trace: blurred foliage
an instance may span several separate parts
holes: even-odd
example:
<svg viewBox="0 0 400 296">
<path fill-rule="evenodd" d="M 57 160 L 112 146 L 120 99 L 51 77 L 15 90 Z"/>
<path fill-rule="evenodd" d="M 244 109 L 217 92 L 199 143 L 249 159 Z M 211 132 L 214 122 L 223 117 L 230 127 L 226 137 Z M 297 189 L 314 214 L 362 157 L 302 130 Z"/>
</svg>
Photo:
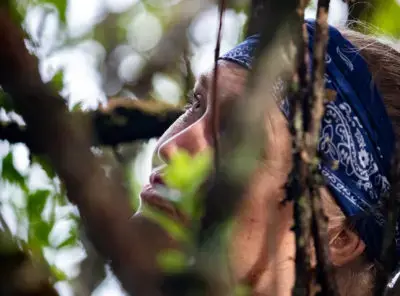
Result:
<svg viewBox="0 0 400 296">
<path fill-rule="evenodd" d="M 202 209 L 198 205 L 199 196 L 198 196 L 200 187 L 204 182 L 211 167 L 211 159 L 209 151 L 204 152 L 192 157 L 185 151 L 177 151 L 171 160 L 163 175 L 163 179 L 168 187 L 168 191 L 164 192 L 159 192 L 164 196 L 166 196 L 187 219 L 191 221 L 198 219 Z M 157 210 L 144 205 L 142 210 L 146 216 L 156 221 L 172 235 L 176 239 L 189 245 L 193 243 L 191 235 L 188 231 L 187 227 L 169 217 Z"/>
<path fill-rule="evenodd" d="M 144 213 L 155 221 L 170 233 L 170 235 L 183 244 L 185 249 L 189 251 L 194 247 L 195 238 L 190 230 L 196 225 L 201 213 L 201 208 L 198 201 L 202 198 L 199 195 L 200 187 L 205 181 L 209 173 L 211 166 L 211 155 L 209 150 L 192 157 L 184 150 L 175 152 L 171 159 L 169 165 L 165 171 L 163 178 L 168 188 L 169 192 L 162 192 L 162 195 L 168 197 L 176 207 L 190 222 L 188 226 L 176 221 L 164 214 L 156 210 L 149 207 L 144 207 Z M 190 262 L 190 256 L 179 251 L 175 250 L 165 250 L 158 255 L 158 261 L 161 267 L 166 271 L 172 273 L 177 273 L 181 271 L 194 262 Z"/>
<path fill-rule="evenodd" d="M 66 14 L 67 4 L 67 0 L 38 0 L 36 1 L 32 1 L 33 3 L 36 2 L 39 4 L 49 4 L 55 8 L 58 14 L 60 22 L 63 23 L 67 22 L 66 21 Z"/>
<path fill-rule="evenodd" d="M 379 1 L 373 15 L 371 22 L 384 33 L 396 38 L 400 38 L 400 1 L 396 0 L 387 0 L 385 1 Z"/>
<path fill-rule="evenodd" d="M 15 169 L 13 162 L 13 155 L 10 151 L 3 159 L 1 176 L 2 180 L 7 181 L 11 183 L 19 186 L 24 192 L 28 192 L 28 189 L 25 182 L 25 178 Z"/>
<path fill-rule="evenodd" d="M 184 270 L 188 265 L 188 259 L 182 252 L 175 250 L 165 250 L 159 254 L 157 260 L 162 269 L 170 273 L 178 273 Z"/>
<path fill-rule="evenodd" d="M 75 94 L 68 91 L 68 78 L 62 61 L 54 68 L 46 69 L 45 62 L 55 57 L 60 58 L 65 51 L 75 54 L 74 50 L 84 53 L 85 61 L 90 64 L 94 73 L 90 79 L 95 80 L 99 89 L 99 97 L 123 95 L 135 97 L 129 85 L 146 62 L 162 36 L 177 20 L 180 13 L 179 4 L 184 1 L 170 0 L 152 0 L 132 1 L 130 5 L 121 10 L 108 8 L 105 1 L 99 1 L 103 6 L 97 18 L 90 27 L 77 33 L 70 31 L 67 14 L 69 4 L 67 0 L 9 0 L 19 14 L 21 21 L 29 36 L 28 48 L 39 57 L 43 71 L 43 75 L 66 100 L 70 110 L 74 112 L 88 108 L 88 104 L 78 94 L 79 100 L 73 100 Z M 27 170 L 22 170 L 16 165 L 18 157 L 24 159 L 12 148 L 0 142 L 2 155 L 1 179 L 2 193 L 0 200 L 1 209 L 0 213 L 11 226 L 16 220 L 16 227 L 10 227 L 18 246 L 23 246 L 31 250 L 35 257 L 48 263 L 55 281 L 71 281 L 76 275 L 68 273 L 57 265 L 54 259 L 47 255 L 49 250 L 57 252 L 72 249 L 83 249 L 78 232 L 79 219 L 73 207 L 67 202 L 65 190 L 50 164 L 43 156 L 29 155 L 29 164 Z M 191 219 L 196 219 L 201 213 L 201 208 L 195 202 L 199 187 L 210 170 L 211 158 L 210 151 L 193 157 L 181 151 L 172 158 L 166 173 L 165 181 L 173 190 L 167 193 L 180 210 Z M 149 96 L 175 104 L 183 104 L 186 100 L 186 92 L 192 88 L 192 65 L 181 62 L 175 67 L 153 77 L 153 87 Z M 397 0 L 379 1 L 370 21 L 386 33 L 400 38 L 400 8 Z M 214 39 L 208 22 L 200 31 L 191 26 L 186 32 L 189 40 L 186 63 L 198 59 L 197 64 L 203 64 L 201 51 L 211 46 L 211 54 Z M 144 207 L 145 213 L 165 228 L 174 237 L 190 246 L 192 238 L 186 227 L 174 221 L 156 210 Z M 229 28 L 225 31 L 232 35 L 229 39 L 232 44 L 243 38 L 244 26 L 238 24 L 247 13 L 249 1 L 231 1 L 231 8 L 228 12 L 234 15 L 235 19 L 230 24 L 238 26 L 238 34 L 232 33 Z M 139 176 L 132 166 L 140 149 L 134 149 L 125 166 L 132 198 L 133 210 L 139 207 L 138 195 L 140 188 Z M 159 256 L 159 263 L 167 270 L 176 272 L 188 265 L 188 258 L 179 252 L 167 250 Z M 0 88 L 0 102 L 1 112 L 8 115 L 14 110 L 9 97 Z M 236 295 L 246 295 L 248 291 L 247 287 L 239 287 Z M 59 227 L 62 223 L 70 225 L 60 232 Z M 209 10 L 202 15 L 209 22 Z M 26 22 L 33 14 L 35 21 Z M 55 24 L 49 16 L 55 16 Z M 11 213 L 3 209 L 11 209 Z"/>
<path fill-rule="evenodd" d="M 192 157 L 185 151 L 179 151 L 172 156 L 168 166 L 165 170 L 164 180 L 169 188 L 178 190 L 180 196 L 178 198 L 176 202 L 178 208 L 186 215 L 192 218 L 195 218 L 196 211 L 199 210 L 195 201 L 198 200 L 197 195 L 200 186 L 205 180 L 211 167 L 211 158 L 209 150 Z"/>
</svg>

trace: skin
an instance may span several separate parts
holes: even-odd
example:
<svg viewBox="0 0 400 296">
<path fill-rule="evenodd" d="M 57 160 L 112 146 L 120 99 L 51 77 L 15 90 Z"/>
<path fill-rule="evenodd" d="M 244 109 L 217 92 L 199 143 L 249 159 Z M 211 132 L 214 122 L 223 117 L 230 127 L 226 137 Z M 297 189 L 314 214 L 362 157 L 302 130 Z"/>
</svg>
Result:
<svg viewBox="0 0 400 296">
<path fill-rule="evenodd" d="M 235 222 L 229 254 L 235 278 L 239 281 L 245 281 L 253 287 L 254 295 L 291 295 L 291 291 L 294 281 L 295 238 L 291 228 L 293 224 L 293 206 L 291 202 L 281 203 L 285 196 L 284 186 L 291 168 L 291 142 L 286 120 L 276 105 L 275 104 L 266 112 L 265 121 L 265 128 L 268 136 L 265 145 L 266 159 L 260 165 L 252 177 L 239 211 L 235 217 Z M 162 174 L 163 169 L 171 157 L 179 149 L 183 149 L 193 155 L 213 147 L 212 132 L 212 115 L 215 110 L 219 124 L 219 130 L 223 132 L 223 121 L 226 111 L 234 100 L 241 99 L 248 74 L 247 70 L 233 63 L 225 61 L 219 61 L 218 94 L 215 104 L 211 101 L 211 89 L 213 78 L 213 70 L 201 75 L 194 87 L 194 99 L 192 105 L 187 109 L 186 113 L 173 124 L 158 141 L 156 152 L 165 165 L 154 170 Z M 359 237 L 344 227 L 337 227 L 328 234 L 332 237 L 336 237 L 332 244 L 333 264 L 341 267 L 356 258 L 362 253 L 365 247 L 360 241 Z M 341 238 L 341 244 L 335 244 L 337 238 Z M 212 110 L 214 104 L 217 109 Z M 340 254 L 336 256 L 338 249 Z"/>
</svg>

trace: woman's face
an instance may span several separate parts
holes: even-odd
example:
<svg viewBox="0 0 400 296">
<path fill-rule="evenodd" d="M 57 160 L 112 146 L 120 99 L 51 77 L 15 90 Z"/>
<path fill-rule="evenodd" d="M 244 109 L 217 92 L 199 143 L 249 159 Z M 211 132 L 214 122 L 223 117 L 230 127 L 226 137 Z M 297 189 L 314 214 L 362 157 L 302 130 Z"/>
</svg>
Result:
<svg viewBox="0 0 400 296">
<path fill-rule="evenodd" d="M 239 211 L 235 216 L 235 222 L 230 249 L 230 256 L 234 273 L 238 279 L 247 281 L 264 293 L 271 289 L 286 287 L 291 287 L 293 268 L 294 244 L 294 236 L 290 229 L 292 225 L 292 203 L 281 203 L 285 195 L 284 187 L 290 167 L 291 160 L 290 139 L 285 120 L 277 106 L 266 112 L 265 128 L 268 136 L 265 145 L 266 159 L 255 172 L 248 187 Z M 222 122 L 234 100 L 246 100 L 243 96 L 248 71 L 238 65 L 225 61 L 220 61 L 219 65 L 216 101 L 213 105 L 211 93 L 213 78 L 213 70 L 201 75 L 194 88 L 191 104 L 186 111 L 165 133 L 159 140 L 155 151 L 165 164 L 160 167 L 154 169 L 150 179 L 150 184 L 145 187 L 141 194 L 142 201 L 166 212 L 173 216 L 181 217 L 172 206 L 161 196 L 159 188 L 165 186 L 162 179 L 163 169 L 167 166 L 172 155 L 179 150 L 186 150 L 191 156 L 213 147 L 212 126 L 212 115 L 215 111 L 217 122 Z M 270 284 L 280 278 L 281 272 L 285 272 L 284 282 L 277 283 L 278 287 Z M 211 110 L 214 105 L 217 110 Z M 220 130 L 224 127 L 220 125 Z"/>
</svg>

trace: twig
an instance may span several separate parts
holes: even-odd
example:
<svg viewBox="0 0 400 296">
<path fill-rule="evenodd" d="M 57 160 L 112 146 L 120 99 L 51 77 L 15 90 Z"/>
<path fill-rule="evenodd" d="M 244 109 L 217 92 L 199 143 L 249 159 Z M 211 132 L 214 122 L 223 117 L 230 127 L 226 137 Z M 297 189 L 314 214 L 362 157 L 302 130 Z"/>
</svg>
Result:
<svg viewBox="0 0 400 296">
<path fill-rule="evenodd" d="M 236 207 L 241 200 L 244 187 L 259 160 L 260 152 L 263 148 L 265 135 L 264 125 L 265 107 L 273 100 L 267 90 L 276 80 L 279 75 L 287 71 L 287 63 L 281 60 L 282 53 L 277 50 L 285 41 L 282 36 L 286 31 L 281 30 L 291 19 L 296 8 L 293 4 L 297 1 L 280 2 L 278 1 L 274 10 L 265 18 L 265 22 L 261 36 L 261 40 L 256 60 L 253 64 L 254 68 L 247 83 L 246 96 L 253 99 L 239 102 L 234 106 L 228 118 L 230 122 L 229 127 L 224 133 L 224 139 L 221 139 L 221 151 L 220 172 L 216 177 L 216 181 L 207 192 L 205 199 L 205 212 L 201 222 L 201 230 L 199 234 L 200 245 L 211 237 L 218 225 L 230 217 L 234 212 Z M 240 156 L 245 164 L 248 158 L 248 167 L 235 167 L 232 160 Z M 271 57 L 275 55 L 275 60 Z"/>
<path fill-rule="evenodd" d="M 293 295 L 300 296 L 308 296 L 310 292 L 311 273 L 310 272 L 310 254 L 309 249 L 311 238 L 311 210 L 310 193 L 307 186 L 307 165 L 302 158 L 302 152 L 305 148 L 305 132 L 309 117 L 308 98 L 310 94 L 308 69 L 307 65 L 308 41 L 307 30 L 303 27 L 304 17 L 304 10 L 308 3 L 308 1 L 299 0 L 297 34 L 295 37 L 295 43 L 297 46 L 297 71 L 294 81 L 298 86 L 298 90 L 291 95 L 289 120 L 294 142 L 293 143 L 294 150 L 293 157 L 293 170 L 287 192 L 289 199 L 294 201 L 294 228 L 296 239 L 296 255 L 295 262 L 296 274 L 295 283 L 293 289 Z"/>
<path fill-rule="evenodd" d="M 214 177 L 214 181 L 206 193 L 204 203 L 204 212 L 200 225 L 200 231 L 198 235 L 198 244 L 202 249 L 217 240 L 222 226 L 236 211 L 238 206 L 243 200 L 246 187 L 251 177 L 260 163 L 265 147 L 265 112 L 271 104 L 275 104 L 272 93 L 273 86 L 278 77 L 288 74 L 292 66 L 284 54 L 288 46 L 287 41 L 290 34 L 287 24 L 291 22 L 296 8 L 296 1 L 274 2 L 275 9 L 265 12 L 264 25 L 261 31 L 261 42 L 257 52 L 256 60 L 253 64 L 254 68 L 250 75 L 245 93 L 246 100 L 239 100 L 235 101 L 230 114 L 226 116 L 229 123 L 220 139 L 220 166 L 219 173 Z M 269 255 L 272 250 L 268 249 Z M 242 161 L 237 162 L 238 158 Z"/>
<path fill-rule="evenodd" d="M 232 295 L 232 285 L 230 275 L 225 274 L 224 264 L 227 254 L 221 233 L 226 223 L 234 214 L 245 195 L 245 191 L 251 177 L 263 159 L 265 146 L 265 116 L 270 104 L 275 104 L 272 93 L 275 81 L 283 75 L 288 76 L 293 66 L 285 54 L 288 47 L 287 42 L 289 38 L 288 24 L 295 13 L 296 1 L 275 1 L 276 6 L 274 11 L 269 11 L 265 18 L 264 30 L 262 30 L 262 41 L 256 61 L 253 74 L 249 79 L 245 93 L 246 100 L 232 100 L 232 106 L 229 106 L 230 113 L 226 115 L 226 128 L 220 138 L 220 163 L 219 172 L 205 188 L 204 198 L 199 201 L 204 209 L 197 231 L 197 247 L 200 254 L 197 254 L 196 263 L 201 266 L 195 271 L 191 270 L 170 279 L 170 286 L 182 282 L 186 283 L 189 277 L 193 283 L 198 283 L 200 279 L 207 279 L 207 283 L 212 283 L 213 290 L 207 295 Z M 190 295 L 187 289 L 185 295 Z"/>
<path fill-rule="evenodd" d="M 400 157 L 397 151 L 399 151 L 400 145 L 396 143 L 394 158 L 393 156 L 391 167 L 390 180 L 391 188 L 390 193 L 385 199 L 383 205 L 384 205 L 383 212 L 387 218 L 383 235 L 383 238 L 379 264 L 378 267 L 378 272 L 376 273 L 375 288 L 374 295 L 379 296 L 383 295 L 383 292 L 390 276 L 396 266 L 397 259 L 395 237 L 396 231 L 396 227 L 400 213 L 400 183 L 399 179 L 400 173 Z"/>
<path fill-rule="evenodd" d="M 320 195 L 321 181 L 321 177 L 318 170 L 317 153 L 322 118 L 324 114 L 325 81 L 324 77 L 325 71 L 325 55 L 329 36 L 328 15 L 330 0 L 318 0 L 317 15 L 313 60 L 312 85 L 311 114 L 306 151 L 309 161 L 308 184 L 311 195 L 312 211 L 312 231 L 316 254 L 317 264 L 317 271 L 316 278 L 317 282 L 320 286 L 322 295 L 330 296 L 337 295 L 336 283 L 334 279 L 331 263 L 329 257 L 329 252 L 327 226 L 327 218 L 324 212 Z"/>
<path fill-rule="evenodd" d="M 220 0 L 219 9 L 219 24 L 216 43 L 214 54 L 214 72 L 212 88 L 212 98 L 211 102 L 212 102 L 211 106 L 212 114 L 212 129 L 211 127 L 213 141 L 214 153 L 214 165 L 215 173 L 218 174 L 219 168 L 219 152 L 218 129 L 218 119 L 217 114 L 219 113 L 216 109 L 218 105 L 217 102 L 218 91 L 217 87 L 218 83 L 218 61 L 220 54 L 220 47 L 222 34 L 223 18 L 224 13 L 226 4 L 224 0 Z"/>
</svg>

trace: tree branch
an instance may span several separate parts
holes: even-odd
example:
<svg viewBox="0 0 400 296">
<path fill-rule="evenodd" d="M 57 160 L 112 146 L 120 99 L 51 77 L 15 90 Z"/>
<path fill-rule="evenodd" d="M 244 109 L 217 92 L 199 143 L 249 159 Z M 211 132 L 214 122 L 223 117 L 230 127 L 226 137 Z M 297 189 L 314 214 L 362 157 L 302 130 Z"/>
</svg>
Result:
<svg viewBox="0 0 400 296">
<path fill-rule="evenodd" d="M 290 89 L 289 101 L 290 107 L 289 124 L 291 132 L 293 136 L 293 166 L 287 190 L 288 199 L 294 201 L 294 229 L 296 240 L 295 277 L 295 281 L 292 294 L 298 296 L 308 296 L 310 293 L 311 271 L 310 266 L 310 252 L 309 248 L 311 240 L 311 210 L 310 193 L 307 186 L 307 165 L 302 158 L 302 153 L 305 148 L 305 131 L 310 118 L 310 114 L 308 98 L 310 94 L 308 68 L 307 62 L 308 50 L 308 36 L 306 28 L 304 26 L 304 11 L 307 6 L 309 1 L 305 0 L 298 0 L 298 15 L 295 29 L 297 33 L 293 40 L 297 50 L 296 59 L 296 74 L 294 75 L 292 87 L 297 84 L 297 90 Z"/>
<path fill-rule="evenodd" d="M 22 30 L 12 22 L 7 9 L 0 7 L 0 83 L 4 90 L 11 95 L 18 111 L 23 116 L 27 129 L 38 148 L 47 155 L 56 171 L 66 186 L 69 199 L 79 207 L 82 220 L 94 245 L 104 257 L 110 260 L 115 272 L 125 289 L 132 294 L 145 295 L 160 295 L 159 290 L 161 275 L 155 256 L 159 250 L 173 246 L 166 233 L 158 226 L 145 219 L 137 219 L 131 220 L 132 212 L 127 191 L 123 185 L 123 179 L 120 172 L 114 172 L 107 177 L 98 159 L 91 153 L 91 122 L 84 118 L 73 116 L 67 109 L 62 98 L 41 81 L 36 58 L 30 55 L 25 47 Z"/>
<path fill-rule="evenodd" d="M 218 174 L 219 168 L 219 157 L 220 157 L 219 153 L 218 130 L 218 126 L 217 109 L 216 111 L 217 105 L 217 98 L 218 90 L 217 86 L 218 70 L 218 60 L 220 56 L 220 48 L 222 35 L 223 17 L 225 11 L 226 5 L 225 0 L 220 0 L 219 11 L 219 23 L 216 44 L 214 54 L 214 66 L 212 88 L 212 101 L 211 99 L 212 105 L 211 109 L 212 111 L 212 126 L 211 130 L 214 147 L 214 167 L 216 174 Z"/>
<path fill-rule="evenodd" d="M 316 163 L 311 161 L 317 157 L 317 151 L 320 135 L 321 124 L 323 116 L 325 112 L 324 102 L 325 96 L 325 58 L 327 45 L 329 37 L 328 15 L 330 0 L 319 0 L 318 2 L 313 61 L 314 68 L 312 74 L 312 90 L 311 107 L 312 111 L 308 135 L 307 147 L 306 147 L 309 169 L 307 178 L 311 195 L 312 221 L 312 231 L 317 261 L 317 272 L 316 276 L 317 282 L 320 286 L 322 295 L 330 296 L 337 295 L 336 281 L 332 280 L 334 276 L 329 256 L 329 251 L 327 225 L 327 218 L 324 212 L 320 195 L 321 181 L 321 177 Z"/>
<path fill-rule="evenodd" d="M 89 121 L 94 129 L 94 133 L 92 145 L 109 146 L 116 146 L 120 144 L 132 142 L 138 140 L 145 140 L 161 136 L 165 131 L 182 113 L 181 109 L 168 107 L 161 103 L 155 102 L 143 102 L 127 99 L 121 99 L 116 106 L 111 109 L 105 110 L 98 110 L 89 112 L 77 113 L 84 121 Z M 5 122 L 0 125 L 0 139 L 9 141 L 11 143 L 24 143 L 30 148 L 32 153 L 40 154 L 43 153 L 35 143 L 34 139 L 31 139 L 30 135 L 25 126 L 21 126 L 14 122 Z"/>
<path fill-rule="evenodd" d="M 389 179 L 391 186 L 390 194 L 385 199 L 383 205 L 384 205 L 383 212 L 386 218 L 386 222 L 383 235 L 382 247 L 380 257 L 380 261 L 381 265 L 378 265 L 378 272 L 376 272 L 376 281 L 374 295 L 380 296 L 381 295 L 387 295 L 383 293 L 386 287 L 389 277 L 396 267 L 397 256 L 396 253 L 396 243 L 395 239 L 397 222 L 400 214 L 400 183 L 399 179 L 400 173 L 400 155 L 395 152 L 391 165 L 390 179 Z M 395 151 L 399 151 L 400 145 L 396 143 Z M 397 286 L 394 290 L 398 290 L 398 283 Z M 395 282 L 397 280 L 391 279 Z"/>
<path fill-rule="evenodd" d="M 182 109 L 175 108 L 161 102 L 152 101 L 136 100 L 120 99 L 116 100 L 112 100 L 113 107 L 107 109 L 102 111 L 96 111 L 89 114 L 93 122 L 97 138 L 95 141 L 100 145 L 106 145 L 115 146 L 122 143 L 131 142 L 137 140 L 144 140 L 156 137 L 160 137 L 179 116 L 183 114 Z"/>
</svg>

